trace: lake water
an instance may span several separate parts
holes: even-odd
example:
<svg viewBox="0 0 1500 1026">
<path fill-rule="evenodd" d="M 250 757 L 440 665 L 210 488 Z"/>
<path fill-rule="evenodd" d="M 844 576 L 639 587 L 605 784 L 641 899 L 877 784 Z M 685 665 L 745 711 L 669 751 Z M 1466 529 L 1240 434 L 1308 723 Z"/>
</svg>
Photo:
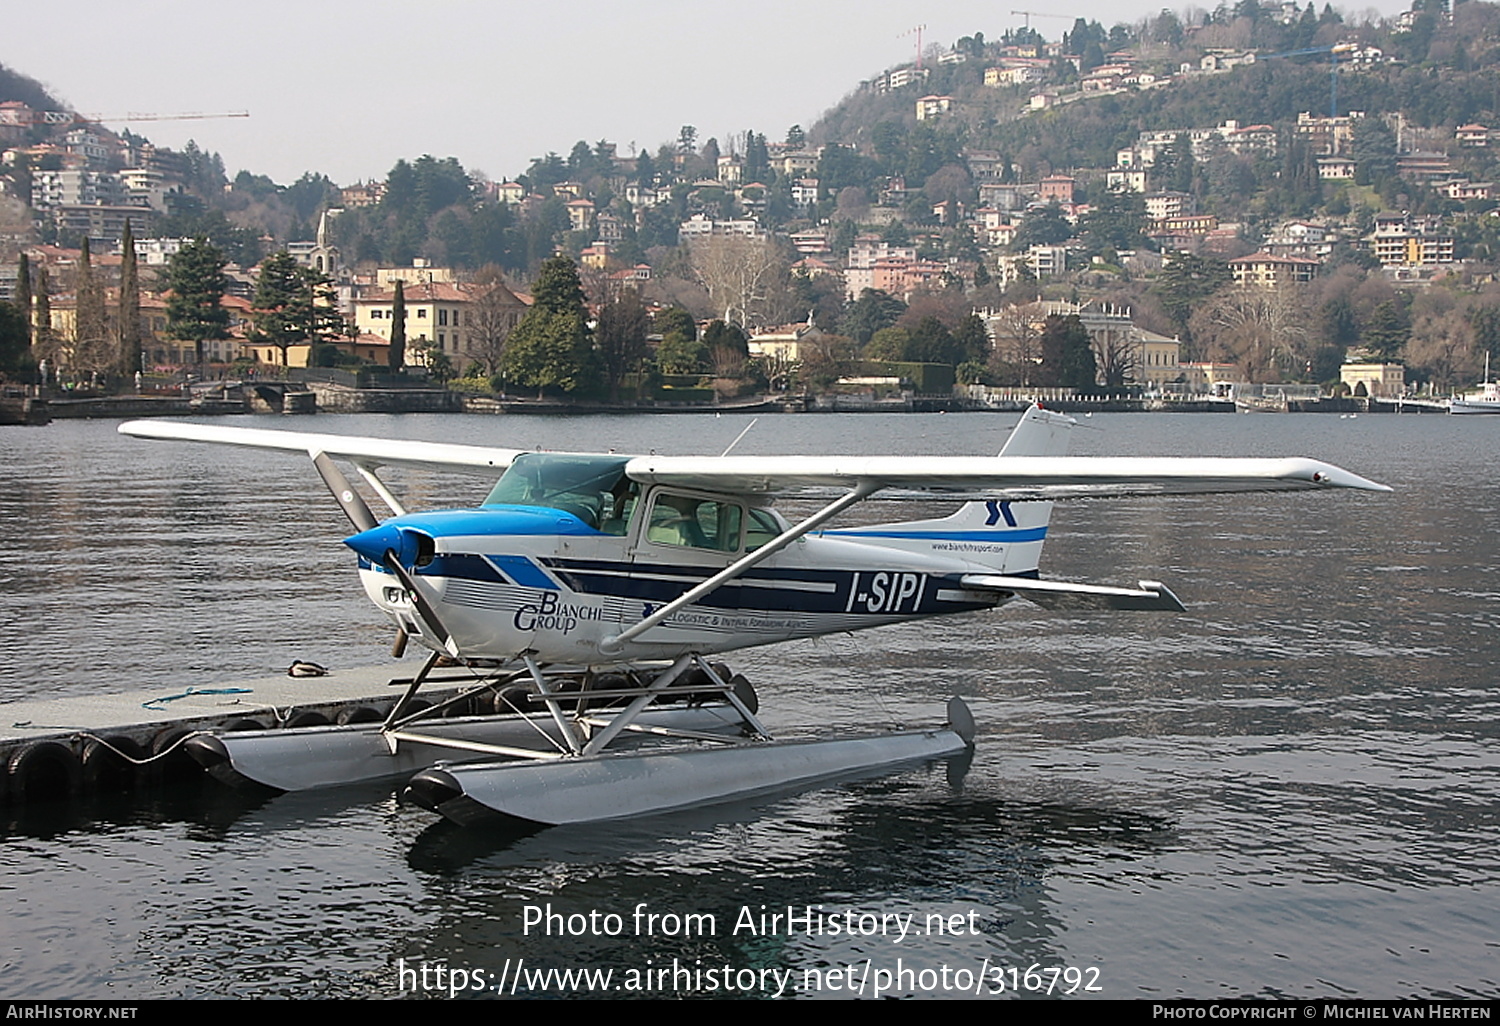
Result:
<svg viewBox="0 0 1500 1026">
<path fill-rule="evenodd" d="M 1051 614 L 1027 606 L 743 653 L 731 662 L 757 682 L 767 723 L 790 732 L 938 720 L 947 695 L 965 695 L 981 727 L 971 765 L 931 767 L 763 802 L 600 827 L 513 834 L 451 828 L 381 785 L 249 802 L 213 785 L 194 795 L 0 816 L 0 996 L 17 998 L 394 997 L 417 986 L 479 981 L 543 993 L 692 996 L 756 993 L 850 996 L 848 988 L 939 997 L 1032 981 L 1107 997 L 1495 997 L 1500 988 L 1500 568 L 1499 417 L 1100 415 L 1080 419 L 1075 454 L 1312 455 L 1396 487 L 1396 493 L 1210 497 L 1059 504 L 1042 572 L 1103 583 L 1166 580 L 1190 608 L 1186 614 Z M 342 518 L 305 458 L 125 439 L 107 421 L 0 432 L 0 686 L 6 699 L 200 684 L 276 672 L 298 657 L 337 667 L 388 662 L 389 628 L 359 594 Z M 718 453 L 750 422 L 744 417 L 328 417 L 214 422 L 553 449 Z M 989 454 L 1000 448 L 1011 415 L 763 417 L 736 452 Z M 473 479 L 391 473 L 413 508 L 474 502 L 484 493 Z M 545 969 L 611 971 L 570 985 L 526 975 Z M 869 505 L 863 520 L 905 518 L 912 510 Z"/>
</svg>

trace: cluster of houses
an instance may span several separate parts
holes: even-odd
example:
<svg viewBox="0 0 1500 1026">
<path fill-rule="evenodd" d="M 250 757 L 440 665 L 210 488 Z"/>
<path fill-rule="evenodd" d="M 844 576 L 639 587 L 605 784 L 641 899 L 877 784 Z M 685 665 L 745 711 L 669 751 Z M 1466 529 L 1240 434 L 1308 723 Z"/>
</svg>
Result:
<svg viewBox="0 0 1500 1026">
<path fill-rule="evenodd" d="M 431 266 L 419 258 L 412 267 L 386 267 L 355 274 L 337 264 L 337 252 L 329 247 L 308 245 L 292 255 L 308 268 L 316 261 L 338 273 L 337 303 L 349 329 L 344 336 L 324 342 L 348 357 L 383 367 L 389 365 L 396 283 L 402 283 L 408 365 L 422 366 L 440 352 L 460 371 L 475 363 L 493 366 L 509 332 L 515 328 L 530 305 L 530 297 L 498 283 L 476 284 L 463 281 L 454 269 Z M 230 288 L 220 300 L 230 318 L 224 338 L 205 340 L 201 356 L 209 363 L 226 364 L 242 359 L 265 366 L 308 367 L 315 359 L 311 342 L 290 345 L 285 351 L 269 343 L 253 341 L 253 298 L 256 270 L 226 267 Z M 62 345 L 61 364 L 68 366 L 77 331 L 77 298 L 73 288 L 81 251 L 37 244 L 23 248 L 33 267 L 47 266 L 49 279 L 62 285 L 49 299 L 51 329 Z M 143 287 L 139 301 L 144 369 L 164 371 L 196 363 L 196 344 L 169 337 L 166 294 Z M 111 327 L 116 316 L 121 255 L 117 252 L 91 258 L 91 267 L 102 283 Z M 137 240 L 137 264 L 145 264 L 147 256 L 160 249 L 172 250 L 185 240 Z M 74 373 L 94 369 L 74 367 Z"/>
<path fill-rule="evenodd" d="M 1216 125 L 1143 131 L 1109 168 L 1077 169 L 1018 183 L 1018 169 L 997 153 L 970 149 L 962 154 L 978 205 L 953 198 L 933 203 L 932 214 L 943 227 L 967 226 L 980 246 L 985 273 L 1003 287 L 1028 274 L 1039 279 L 1088 268 L 1077 244 L 1038 244 L 1015 250 L 1027 219 L 1046 211 L 1078 224 L 1102 192 L 1139 193 L 1149 221 L 1148 236 L 1162 253 L 1201 252 L 1226 257 L 1236 283 L 1270 289 L 1309 280 L 1340 242 L 1365 246 L 1393 279 L 1421 284 L 1455 267 L 1455 234 L 1441 217 L 1382 214 L 1365 236 L 1353 238 L 1339 221 L 1292 220 L 1278 226 L 1249 254 L 1240 225 L 1199 210 L 1194 195 L 1161 186 L 1163 159 L 1186 143 L 1195 162 L 1210 163 L 1228 156 L 1276 157 L 1282 139 L 1274 126 L 1228 120 Z M 190 173 L 184 157 L 85 123 L 30 146 L 25 141 L 41 113 L 11 102 L 0 108 L 0 161 L 32 166 L 21 224 L 0 196 L 0 247 L 25 250 L 63 286 L 51 305 L 60 337 L 67 336 L 73 300 L 66 290 L 77 251 L 29 244 L 38 221 L 96 241 L 94 266 L 107 280 L 119 267 L 118 244 L 127 219 L 135 232 L 137 261 L 148 267 L 166 264 L 183 240 L 153 238 L 152 225 Z M 316 241 L 287 247 L 298 262 L 336 279 L 339 308 L 352 328 L 339 347 L 360 358 L 383 364 L 390 342 L 395 281 L 405 284 L 407 343 L 415 361 L 439 352 L 459 368 L 488 361 L 527 308 L 529 298 L 504 287 L 467 284 L 451 269 L 426 266 L 353 271 L 328 241 L 328 219 L 336 209 L 325 212 Z M 935 248 L 864 233 L 835 253 L 833 226 L 810 216 L 829 196 L 817 177 L 823 148 L 792 141 L 766 146 L 768 176 L 789 183 L 791 204 L 805 227 L 788 233 L 802 274 L 839 276 L 849 301 L 871 288 L 905 299 L 954 279 L 973 281 L 979 270 L 973 262 L 924 256 Z M 523 218 L 541 204 L 562 199 L 571 230 L 591 238 L 578 257 L 610 291 L 651 282 L 653 267 L 619 260 L 630 212 L 598 206 L 585 183 L 564 180 L 542 190 L 509 181 L 477 183 L 491 199 L 514 206 Z M 721 154 L 689 191 L 689 214 L 678 226 L 678 239 L 689 245 L 719 237 L 766 243 L 771 188 L 753 177 L 743 154 Z M 1211 387 L 1216 371 L 1180 364 L 1172 341 L 1129 327 L 1129 311 L 1083 304 L 1074 311 L 1090 329 L 1102 362 L 1125 360 L 1127 380 L 1148 384 L 1198 380 Z M 1004 48 L 983 79 L 994 88 L 1043 84 L 1059 60 L 1075 63 L 1079 95 L 1122 88 L 1156 88 L 1172 78 L 1138 70 L 1129 51 L 1106 54 L 1104 64 L 1083 71 L 1078 57 L 1041 42 Z M 1392 115 L 1398 172 L 1463 202 L 1495 199 L 1495 184 L 1457 176 L 1436 140 Z M 246 340 L 255 273 L 230 267 L 231 339 L 211 343 L 205 356 L 216 361 L 311 362 L 308 346 L 284 352 Z M 1362 111 L 1338 116 L 1300 115 L 1292 130 L 1316 156 L 1319 177 L 1330 182 L 1355 176 L 1351 145 Z M 637 216 L 672 199 L 671 191 L 637 175 L 638 163 L 604 144 L 597 155 L 613 169 L 607 182 Z M 948 118 L 957 111 L 953 96 L 921 95 L 931 72 L 917 65 L 892 70 L 864 85 L 879 92 L 910 90 L 919 121 Z M 159 366 L 191 362 L 190 349 L 165 337 L 165 301 L 148 292 L 141 299 L 148 362 Z M 904 220 L 914 191 L 897 175 L 885 180 L 856 217 L 865 231 Z M 761 332 L 751 351 L 786 360 L 817 335 L 810 325 L 787 325 Z M 1178 74 L 1216 74 L 1258 59 L 1251 52 L 1211 51 Z M 386 183 L 364 181 L 341 189 L 343 209 L 378 204 Z M 1455 150 L 1488 148 L 1491 131 L 1470 123 L 1453 134 Z M 1376 50 L 1340 43 L 1339 61 L 1370 64 L 1386 59 Z M 15 268 L 0 264 L 0 300 L 14 295 Z M 1004 349 L 999 314 L 987 314 L 997 349 Z M 1119 261 L 1160 259 L 1146 254 L 1119 253 Z M 954 50 L 941 63 L 970 59 Z"/>
</svg>

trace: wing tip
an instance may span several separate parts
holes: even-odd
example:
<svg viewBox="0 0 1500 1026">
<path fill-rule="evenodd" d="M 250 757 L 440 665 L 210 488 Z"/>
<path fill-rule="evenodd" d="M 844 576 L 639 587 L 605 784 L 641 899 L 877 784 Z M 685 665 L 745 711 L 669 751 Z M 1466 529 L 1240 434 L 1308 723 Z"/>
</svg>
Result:
<svg viewBox="0 0 1500 1026">
<path fill-rule="evenodd" d="M 1373 481 L 1338 467 L 1314 461 L 1308 461 L 1311 465 L 1308 479 L 1315 485 L 1326 487 L 1389 493 L 1395 491 L 1390 486 Z"/>
</svg>

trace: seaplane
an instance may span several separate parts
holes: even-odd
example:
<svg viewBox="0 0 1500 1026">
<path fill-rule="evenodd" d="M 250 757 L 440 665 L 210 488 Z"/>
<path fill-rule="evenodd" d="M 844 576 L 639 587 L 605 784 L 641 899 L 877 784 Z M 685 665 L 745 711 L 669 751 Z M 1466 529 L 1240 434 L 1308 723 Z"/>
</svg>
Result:
<svg viewBox="0 0 1500 1026">
<path fill-rule="evenodd" d="M 134 437 L 287 450 L 307 455 L 356 531 L 343 541 L 354 553 L 365 594 L 395 626 L 398 649 L 413 639 L 430 653 L 381 722 L 198 735 L 187 747 L 216 777 L 285 791 L 408 775 L 405 797 L 458 823 L 497 818 L 547 825 L 599 821 L 714 804 L 963 753 L 974 743 L 975 722 L 961 699 L 950 700 L 941 727 L 808 741 L 774 740 L 760 720 L 754 688 L 713 657 L 738 650 L 933 617 L 984 612 L 1018 599 L 1055 609 L 1179 611 L 1185 607 L 1164 583 L 1145 580 L 1132 587 L 1045 579 L 1038 568 L 1055 500 L 1266 491 L 1391 490 L 1338 467 L 1307 458 L 1072 457 L 1067 453 L 1073 418 L 1035 406 L 1023 413 L 997 456 L 748 456 L 621 455 L 538 451 L 158 421 L 131 421 L 118 430 Z M 481 475 L 491 487 L 473 508 L 409 512 L 379 474 L 387 467 L 417 467 Z M 958 502 L 948 517 L 837 527 L 835 518 L 876 495 Z M 418 690 L 452 666 L 470 678 L 457 696 L 422 709 Z M 380 520 L 338 465 L 350 465 L 391 513 Z M 789 521 L 776 504 L 794 496 L 812 513 Z M 481 714 L 444 718 L 443 711 L 482 698 Z"/>
</svg>

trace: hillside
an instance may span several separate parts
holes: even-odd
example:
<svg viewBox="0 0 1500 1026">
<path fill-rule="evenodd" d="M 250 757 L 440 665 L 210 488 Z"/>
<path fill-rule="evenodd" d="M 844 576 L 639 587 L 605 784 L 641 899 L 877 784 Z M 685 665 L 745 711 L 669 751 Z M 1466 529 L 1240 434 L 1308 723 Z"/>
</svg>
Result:
<svg viewBox="0 0 1500 1026">
<path fill-rule="evenodd" d="M 0 103 L 13 102 L 20 102 L 35 110 L 67 110 L 67 105 L 53 96 L 40 82 L 0 64 Z"/>
<path fill-rule="evenodd" d="M 833 382 L 854 360 L 950 363 L 964 380 L 1036 385 L 1030 336 L 1007 349 L 992 315 L 987 342 L 979 311 L 1016 310 L 1038 299 L 1109 310 L 1176 347 L 1153 385 L 1175 381 L 1179 360 L 1233 362 L 1252 380 L 1335 380 L 1346 355 L 1407 362 L 1411 378 L 1446 386 L 1472 378 L 1485 352 L 1500 357 L 1500 161 L 1500 4 L 1425 0 L 1393 20 L 1350 23 L 1330 8 L 1244 1 L 1208 14 L 1162 14 L 1133 26 L 1078 22 L 1058 41 L 1023 28 L 990 43 L 978 32 L 872 77 L 810 126 L 771 140 L 759 129 L 703 140 L 692 125 L 656 149 L 623 153 L 608 139 L 562 147 L 498 182 L 432 154 L 397 162 L 383 180 L 341 187 L 315 171 L 286 186 L 244 169 L 230 181 L 218 156 L 189 145 L 175 154 L 132 136 L 32 128 L 0 176 L 13 199 L 32 201 L 42 241 L 73 247 L 85 234 L 108 245 L 119 237 L 81 218 L 109 212 L 162 238 L 204 236 L 244 268 L 283 245 L 306 254 L 321 223 L 352 296 L 386 270 L 422 260 L 458 280 L 527 282 L 558 251 L 582 265 L 583 286 L 597 306 L 630 289 L 689 323 L 717 316 L 748 332 L 816 326 L 830 338 L 801 359 L 806 381 Z M 732 379 L 744 370 L 682 332 L 687 345 L 658 369 Z M 1101 352 L 1100 379 L 1112 387 L 1137 377 L 1131 353 Z M 65 189 L 87 187 L 113 201 L 58 200 Z"/>
</svg>

